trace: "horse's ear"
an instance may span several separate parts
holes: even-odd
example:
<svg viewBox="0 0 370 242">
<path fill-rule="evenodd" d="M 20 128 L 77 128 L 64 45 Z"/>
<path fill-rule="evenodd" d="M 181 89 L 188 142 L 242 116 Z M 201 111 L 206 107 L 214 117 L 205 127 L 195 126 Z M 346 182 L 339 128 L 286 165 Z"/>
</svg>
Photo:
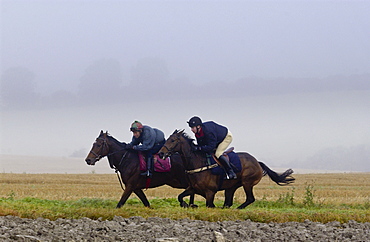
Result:
<svg viewBox="0 0 370 242">
<path fill-rule="evenodd" d="M 100 135 L 104 134 L 103 133 L 103 130 L 101 130 Z"/>
<path fill-rule="evenodd" d="M 176 134 L 178 132 L 177 128 L 172 134 Z"/>
<path fill-rule="evenodd" d="M 181 134 L 185 132 L 183 131 L 186 129 L 183 129 L 178 132 L 181 133 Z"/>
</svg>

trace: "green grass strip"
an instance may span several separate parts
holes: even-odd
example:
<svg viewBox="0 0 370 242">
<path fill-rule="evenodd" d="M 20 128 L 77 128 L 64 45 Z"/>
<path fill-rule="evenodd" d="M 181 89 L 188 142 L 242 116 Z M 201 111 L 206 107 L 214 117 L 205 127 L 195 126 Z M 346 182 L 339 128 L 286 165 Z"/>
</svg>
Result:
<svg viewBox="0 0 370 242">
<path fill-rule="evenodd" d="M 235 208 L 241 204 L 235 204 L 232 208 L 226 209 L 222 209 L 222 201 L 215 201 L 217 208 L 205 208 L 205 202 L 196 202 L 199 208 L 180 208 L 176 199 L 172 198 L 161 199 L 159 198 L 150 200 L 152 209 L 144 207 L 140 201 L 136 198 L 129 199 L 125 205 L 119 209 L 115 209 L 117 201 L 113 200 L 87 198 L 71 201 L 48 200 L 35 198 L 14 199 L 12 196 L 7 198 L 0 198 L 0 216 L 10 215 L 27 218 L 36 218 L 41 217 L 53 220 L 60 218 L 77 219 L 85 217 L 93 219 L 97 219 L 110 220 L 117 216 L 128 218 L 133 216 L 170 218 L 175 220 L 182 219 L 187 219 L 209 221 L 213 222 L 218 221 L 223 221 L 250 220 L 256 222 L 289 222 L 291 221 L 302 222 L 307 219 L 311 221 L 325 223 L 333 221 L 338 221 L 344 224 L 350 220 L 361 222 L 370 222 L 370 211 L 367 204 L 351 206 L 347 205 L 339 205 L 335 206 L 327 205 L 318 205 L 312 204 L 308 206 L 305 204 L 263 201 L 257 201 L 245 209 L 240 210 Z"/>
</svg>

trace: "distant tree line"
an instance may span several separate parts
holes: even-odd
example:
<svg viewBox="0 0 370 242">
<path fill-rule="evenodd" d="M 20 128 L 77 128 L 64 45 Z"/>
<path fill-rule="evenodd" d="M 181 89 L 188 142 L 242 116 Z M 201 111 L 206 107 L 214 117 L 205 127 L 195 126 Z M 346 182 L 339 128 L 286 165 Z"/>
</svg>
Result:
<svg viewBox="0 0 370 242">
<path fill-rule="evenodd" d="M 85 70 L 79 81 L 76 94 L 65 90 L 59 90 L 48 95 L 42 95 L 37 91 L 36 76 L 32 71 L 25 67 L 15 67 L 5 70 L 1 77 L 0 95 L 1 99 L 0 104 L 1 108 L 21 109 L 26 108 L 48 108 L 119 103 L 130 103 L 141 101 L 184 99 L 242 97 L 254 95 L 287 94 L 301 92 L 333 91 L 344 90 L 370 90 L 370 73 L 361 75 L 343 76 L 334 76 L 323 79 L 293 78 L 264 79 L 253 76 L 227 82 L 215 82 L 211 80 L 197 86 L 187 79 L 179 80 L 170 80 L 169 72 L 165 61 L 155 58 L 147 58 L 141 60 L 131 68 L 131 78 L 125 86 L 119 62 L 113 59 L 104 59 L 96 61 Z"/>
</svg>

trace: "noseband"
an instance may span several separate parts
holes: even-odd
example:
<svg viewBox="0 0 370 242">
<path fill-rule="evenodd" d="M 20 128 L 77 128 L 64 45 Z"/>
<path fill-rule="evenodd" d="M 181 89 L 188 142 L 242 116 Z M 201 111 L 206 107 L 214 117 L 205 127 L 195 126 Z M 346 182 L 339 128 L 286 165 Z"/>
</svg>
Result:
<svg viewBox="0 0 370 242">
<path fill-rule="evenodd" d="M 165 145 L 162 146 L 167 149 L 168 153 L 167 151 L 168 156 L 171 156 L 173 152 L 173 151 L 181 142 L 181 140 L 177 139 L 178 140 L 174 146 L 174 147 L 171 148 L 173 149 L 170 149 Z"/>
<path fill-rule="evenodd" d="M 171 150 L 165 145 L 162 146 L 167 149 L 167 154 L 171 155 L 172 154 L 172 150 Z"/>
</svg>

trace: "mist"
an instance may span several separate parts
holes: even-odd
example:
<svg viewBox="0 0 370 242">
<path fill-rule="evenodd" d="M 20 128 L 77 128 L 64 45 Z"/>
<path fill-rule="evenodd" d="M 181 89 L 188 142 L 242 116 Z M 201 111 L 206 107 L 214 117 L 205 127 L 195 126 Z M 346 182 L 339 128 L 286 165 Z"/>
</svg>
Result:
<svg viewBox="0 0 370 242">
<path fill-rule="evenodd" d="M 81 158 L 82 164 L 100 130 L 107 131 L 121 142 L 131 141 L 130 124 L 135 120 L 163 130 L 167 138 L 175 129 L 183 129 L 192 135 L 185 122 L 191 117 L 198 114 L 204 121 L 213 120 L 228 127 L 235 137 L 231 145 L 238 151 L 245 151 L 272 166 L 347 171 L 370 171 L 370 31 L 369 2 L 361 1 L 283 1 L 200 1 L 12 1 L 2 0 L 1 5 L 1 94 L 0 154 L 9 155 L 63 157 Z"/>
</svg>

